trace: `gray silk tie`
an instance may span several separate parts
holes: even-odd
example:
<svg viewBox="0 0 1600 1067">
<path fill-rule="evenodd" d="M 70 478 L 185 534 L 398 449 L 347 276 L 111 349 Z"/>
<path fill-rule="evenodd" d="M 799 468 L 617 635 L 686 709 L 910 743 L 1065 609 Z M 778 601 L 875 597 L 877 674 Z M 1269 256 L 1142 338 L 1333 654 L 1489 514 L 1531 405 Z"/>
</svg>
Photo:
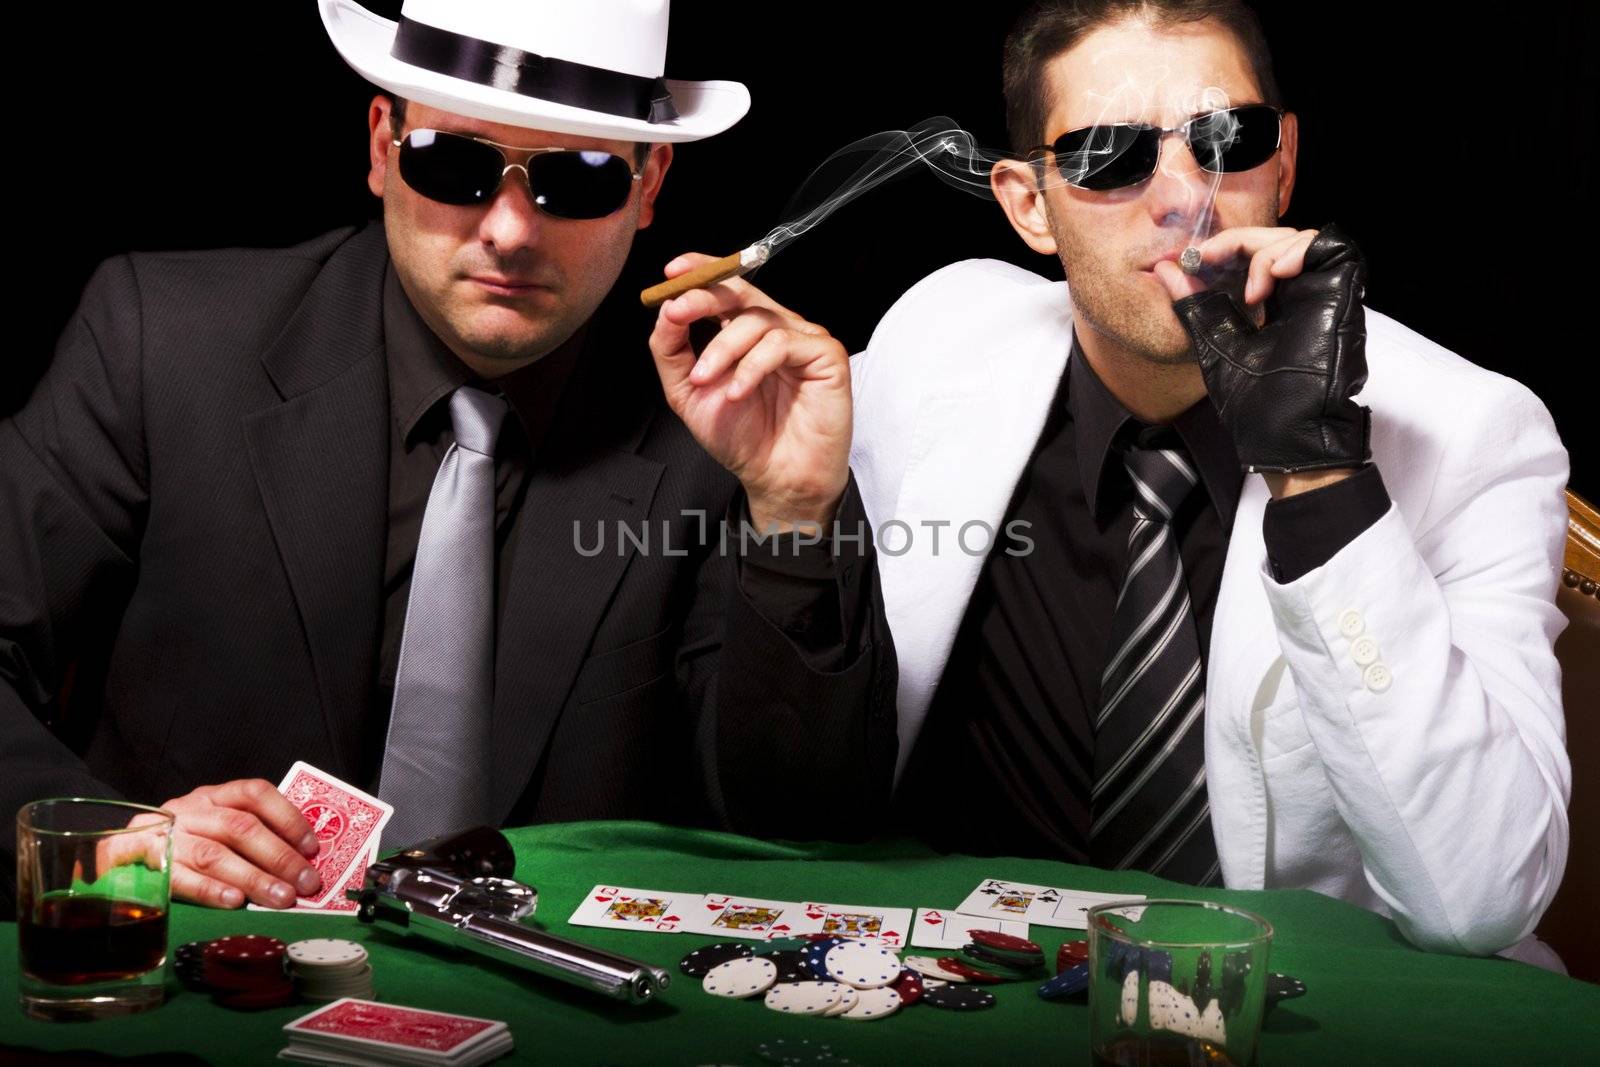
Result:
<svg viewBox="0 0 1600 1067">
<path fill-rule="evenodd" d="M 380 796 L 397 809 L 384 834 L 385 843 L 402 847 L 445 832 L 494 821 L 490 806 L 490 728 L 493 691 L 495 580 L 495 440 L 508 407 L 503 399 L 463 385 L 449 398 L 454 437 L 433 482 L 422 524 L 410 588 L 380 782 Z"/>
</svg>

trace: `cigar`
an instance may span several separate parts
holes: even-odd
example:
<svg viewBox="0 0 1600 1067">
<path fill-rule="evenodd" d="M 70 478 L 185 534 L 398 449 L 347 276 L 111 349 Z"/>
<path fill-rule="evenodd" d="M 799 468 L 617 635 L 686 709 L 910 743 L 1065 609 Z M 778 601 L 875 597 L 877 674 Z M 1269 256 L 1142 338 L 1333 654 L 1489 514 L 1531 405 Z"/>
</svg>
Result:
<svg viewBox="0 0 1600 1067">
<path fill-rule="evenodd" d="M 742 276 L 767 261 L 771 253 L 771 247 L 761 241 L 736 253 L 714 260 L 681 275 L 643 290 L 639 297 L 646 308 L 655 309 L 667 301 L 690 290 L 710 286 L 733 277 Z"/>
<path fill-rule="evenodd" d="M 1199 273 L 1202 268 L 1202 255 L 1197 246 L 1189 246 L 1184 249 L 1179 258 L 1179 266 L 1186 274 L 1195 275 Z"/>
</svg>

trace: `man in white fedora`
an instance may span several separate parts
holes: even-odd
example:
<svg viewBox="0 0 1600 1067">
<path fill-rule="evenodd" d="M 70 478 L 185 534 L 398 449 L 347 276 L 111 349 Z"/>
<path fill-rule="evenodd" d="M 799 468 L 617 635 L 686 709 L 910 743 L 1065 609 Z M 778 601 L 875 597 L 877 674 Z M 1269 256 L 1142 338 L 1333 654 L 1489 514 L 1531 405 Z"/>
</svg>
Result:
<svg viewBox="0 0 1600 1067">
<path fill-rule="evenodd" d="M 725 131 L 749 108 L 743 85 L 664 80 L 668 0 L 590 0 L 586 4 L 408 0 L 396 24 L 345 0 L 318 0 L 338 54 L 383 90 L 369 105 L 370 190 L 383 201 L 382 221 L 332 231 L 289 249 L 117 255 L 96 269 L 42 382 L 0 434 L 0 812 L 41 796 L 84 794 L 155 802 L 178 814 L 173 893 L 204 904 L 284 906 L 317 887 L 308 825 L 270 784 L 301 758 L 396 805 L 386 846 L 472 825 L 597 818 L 674 820 L 805 838 L 835 836 L 863 801 L 886 801 L 894 757 L 893 669 L 870 541 L 821 538 L 818 528 L 861 516 L 847 464 L 852 419 L 847 353 L 827 334 L 776 305 L 724 306 L 712 349 L 737 366 L 710 380 L 692 379 L 687 316 L 663 310 L 652 346 L 591 321 L 653 209 L 677 144 Z M 828 782 L 826 789 L 771 789 L 773 780 Z"/>
<path fill-rule="evenodd" d="M 878 540 L 882 580 L 899 661 L 899 806 L 911 828 L 954 850 L 1053 858 L 1235 888 L 1309 888 L 1388 913 L 1416 945 L 1454 953 L 1508 952 L 1552 963 L 1531 933 L 1558 886 L 1566 859 L 1568 771 L 1554 640 L 1564 623 L 1555 603 L 1565 523 L 1566 455 L 1544 406 L 1522 385 L 1479 368 L 1364 306 L 1366 263 L 1340 231 L 1282 228 L 1296 179 L 1297 120 L 1282 107 L 1257 17 L 1238 0 L 1043 0 L 1022 17 L 1006 43 L 1004 80 L 1013 158 L 995 167 L 991 184 L 1010 223 L 1030 248 L 1063 264 L 1066 285 L 997 261 L 960 261 L 919 282 L 891 308 L 854 364 L 857 419 L 853 463 Z"/>
</svg>

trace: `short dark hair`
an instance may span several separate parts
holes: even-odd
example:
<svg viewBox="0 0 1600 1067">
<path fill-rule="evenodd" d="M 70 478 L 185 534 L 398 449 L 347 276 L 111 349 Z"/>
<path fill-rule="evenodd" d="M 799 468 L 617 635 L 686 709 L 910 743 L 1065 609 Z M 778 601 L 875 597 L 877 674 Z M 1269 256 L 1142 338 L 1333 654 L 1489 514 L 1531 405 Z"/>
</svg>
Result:
<svg viewBox="0 0 1600 1067">
<path fill-rule="evenodd" d="M 1280 93 L 1273 71 L 1270 51 L 1256 13 L 1241 0 L 1036 0 L 1015 23 L 1004 44 L 1003 79 L 1007 131 L 1013 150 L 1021 156 L 1040 143 L 1046 133 L 1044 127 L 1052 102 L 1043 74 L 1045 65 L 1074 46 L 1093 30 L 1130 18 L 1144 18 L 1161 27 L 1213 19 L 1236 37 L 1252 70 L 1265 103 L 1281 107 Z"/>
<path fill-rule="evenodd" d="M 392 139 L 399 139 L 404 126 L 407 102 L 406 98 L 393 94 L 388 94 L 391 101 L 390 126 Z M 650 142 L 636 142 L 634 154 L 635 160 L 635 167 L 643 166 L 650 148 Z"/>
</svg>

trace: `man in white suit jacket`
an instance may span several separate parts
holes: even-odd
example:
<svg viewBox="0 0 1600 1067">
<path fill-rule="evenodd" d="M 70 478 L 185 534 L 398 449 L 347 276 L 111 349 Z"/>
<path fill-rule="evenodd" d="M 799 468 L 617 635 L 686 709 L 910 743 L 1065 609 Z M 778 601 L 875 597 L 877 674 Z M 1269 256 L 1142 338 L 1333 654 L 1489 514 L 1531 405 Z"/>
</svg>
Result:
<svg viewBox="0 0 1600 1067">
<path fill-rule="evenodd" d="M 1203 763 L 1217 858 L 1227 887 L 1313 889 L 1391 915 L 1414 944 L 1442 952 L 1507 955 L 1560 966 L 1530 934 L 1557 889 L 1566 860 L 1569 779 L 1554 641 L 1564 622 L 1554 605 L 1565 519 L 1566 455 L 1543 404 L 1520 384 L 1477 367 L 1362 304 L 1364 274 L 1354 246 L 1330 233 L 1274 228 L 1294 186 L 1295 116 L 1283 112 L 1278 150 L 1258 166 L 1214 175 L 1200 165 L 1180 125 L 1197 112 L 1275 97 L 1264 46 L 1248 12 L 1186 21 L 1181 1 L 1129 16 L 1126 2 L 1057 2 L 1027 16 L 1007 45 L 1008 112 L 1018 150 L 1097 124 L 1143 122 L 1158 127 L 1159 163 L 1125 159 L 1094 189 L 1094 162 L 1000 163 L 992 183 L 1012 225 L 1034 250 L 1061 258 L 1066 285 L 990 259 L 956 263 L 923 280 L 894 305 L 852 365 L 856 416 L 852 461 L 880 547 L 881 579 L 899 659 L 900 771 L 910 762 L 990 555 L 956 543 L 964 523 L 1002 532 L 1075 352 L 1139 425 L 1160 425 L 1214 403 L 1246 467 L 1226 543 L 1204 662 Z M 1296 495 L 1306 507 L 1352 508 L 1344 482 L 1361 476 L 1387 495 L 1362 527 L 1304 573 L 1284 576 L 1262 531 L 1270 511 Z M 1206 288 L 1173 261 L 1194 240 L 1208 265 L 1248 261 L 1244 316 L 1215 294 L 1174 302 Z M 1284 385 L 1307 375 L 1329 391 L 1319 407 Z"/>
</svg>

